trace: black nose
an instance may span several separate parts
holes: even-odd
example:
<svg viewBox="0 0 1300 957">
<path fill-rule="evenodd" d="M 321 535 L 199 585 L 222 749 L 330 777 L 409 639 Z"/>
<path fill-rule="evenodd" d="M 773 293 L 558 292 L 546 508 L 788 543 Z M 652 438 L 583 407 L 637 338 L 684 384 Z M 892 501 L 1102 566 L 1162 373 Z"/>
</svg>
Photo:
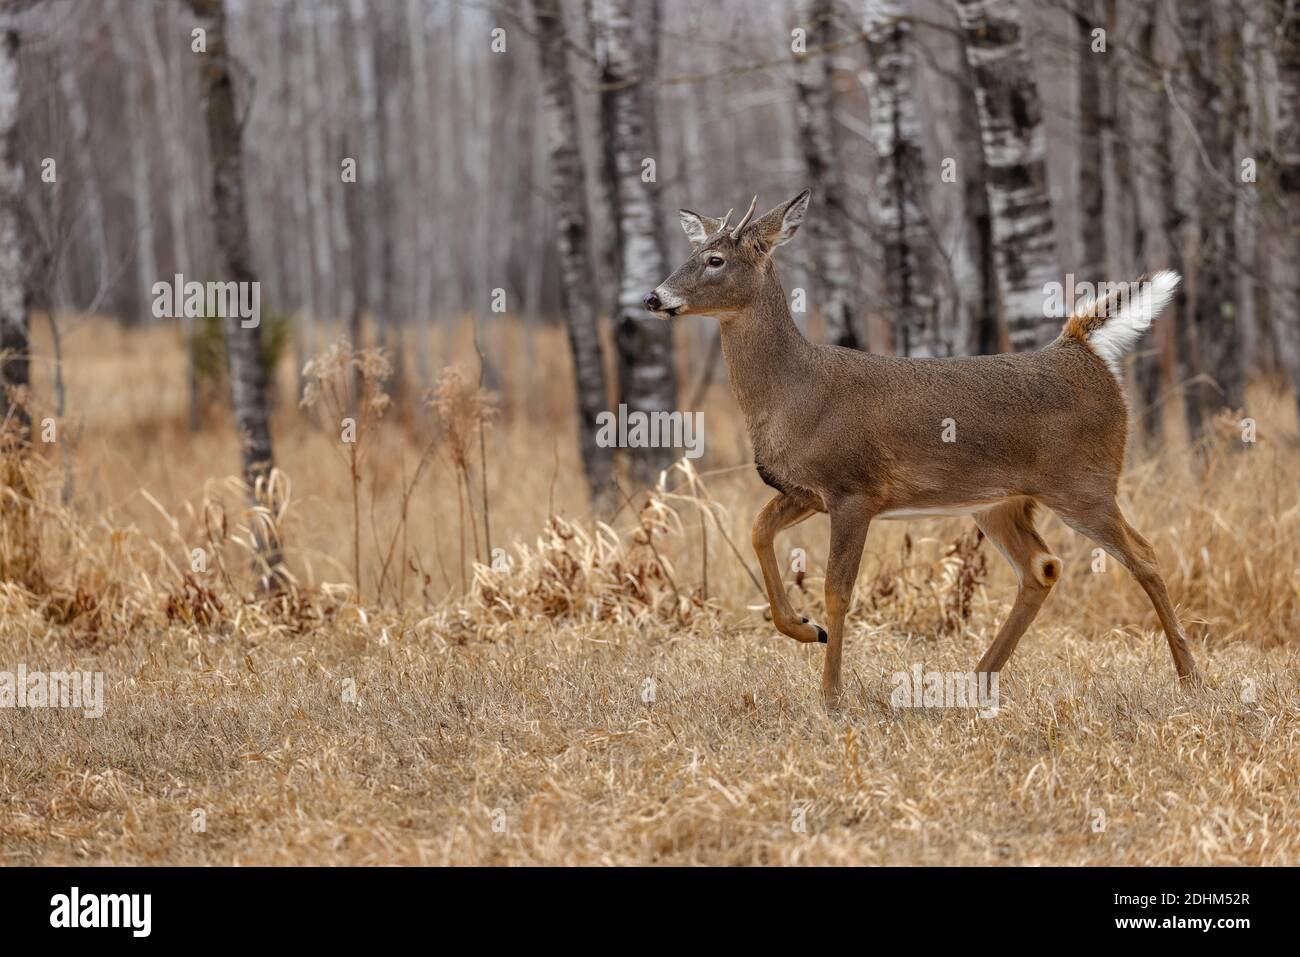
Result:
<svg viewBox="0 0 1300 957">
<path fill-rule="evenodd" d="M 646 308 L 651 311 L 658 311 L 661 307 L 661 301 L 654 291 L 645 296 L 643 302 Z"/>
</svg>

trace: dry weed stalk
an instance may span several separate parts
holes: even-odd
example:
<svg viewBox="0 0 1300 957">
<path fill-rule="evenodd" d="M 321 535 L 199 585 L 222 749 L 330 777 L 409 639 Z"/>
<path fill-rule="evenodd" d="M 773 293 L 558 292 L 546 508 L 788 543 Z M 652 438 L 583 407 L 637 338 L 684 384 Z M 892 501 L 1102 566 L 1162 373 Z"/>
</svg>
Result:
<svg viewBox="0 0 1300 957">
<path fill-rule="evenodd" d="M 483 434 L 499 412 L 496 396 L 470 380 L 457 366 L 448 366 L 441 371 L 436 387 L 426 395 L 425 404 L 437 414 L 442 425 L 445 442 L 457 479 L 461 587 L 463 592 L 467 591 L 465 572 L 465 526 L 464 509 L 468 506 L 475 560 L 482 563 L 477 536 L 470 472 L 471 443 L 477 435 L 483 442 Z M 488 506 L 486 488 L 483 484 L 483 501 L 486 543 L 490 547 L 487 522 Z M 485 453 L 482 449 L 484 470 L 486 466 Z"/>
<path fill-rule="evenodd" d="M 370 451 L 369 437 L 390 404 L 390 398 L 384 390 L 384 384 L 393 371 L 382 349 L 363 349 L 356 352 L 347 340 L 339 339 L 325 352 L 308 361 L 302 373 L 306 382 L 300 404 L 302 408 L 315 410 L 331 429 L 337 423 L 343 448 L 339 450 L 348 467 L 351 487 L 353 576 L 357 602 L 361 603 L 363 595 L 360 538 L 360 509 L 362 466 Z"/>
</svg>

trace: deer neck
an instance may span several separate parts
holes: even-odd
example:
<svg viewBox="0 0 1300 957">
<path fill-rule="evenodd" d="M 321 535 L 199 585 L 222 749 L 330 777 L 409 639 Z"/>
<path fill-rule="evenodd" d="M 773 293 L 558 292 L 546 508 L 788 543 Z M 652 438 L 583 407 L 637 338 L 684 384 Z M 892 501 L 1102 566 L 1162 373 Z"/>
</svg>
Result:
<svg viewBox="0 0 1300 957">
<path fill-rule="evenodd" d="M 812 363 L 812 346 L 799 330 L 790 313 L 785 295 L 773 263 L 769 261 L 765 268 L 761 289 L 753 305 L 721 324 L 722 349 L 732 391 L 745 417 L 751 437 L 756 444 L 773 410 L 778 409 L 807 391 Z"/>
</svg>

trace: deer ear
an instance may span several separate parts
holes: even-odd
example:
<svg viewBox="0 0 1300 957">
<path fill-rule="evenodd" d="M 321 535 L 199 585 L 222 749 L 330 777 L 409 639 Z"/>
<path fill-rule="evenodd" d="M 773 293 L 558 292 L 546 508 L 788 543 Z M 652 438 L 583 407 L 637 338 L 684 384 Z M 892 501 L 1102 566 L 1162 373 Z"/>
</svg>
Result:
<svg viewBox="0 0 1300 957">
<path fill-rule="evenodd" d="M 770 248 L 782 245 L 793 238 L 804 218 L 811 195 L 810 190 L 806 189 L 794 198 L 774 208 L 755 221 L 751 228 L 754 235 Z"/>
<path fill-rule="evenodd" d="M 683 209 L 679 211 L 679 216 L 683 229 L 691 243 L 693 248 L 697 248 L 704 242 L 708 235 L 716 232 L 722 221 L 687 210 Z"/>
</svg>

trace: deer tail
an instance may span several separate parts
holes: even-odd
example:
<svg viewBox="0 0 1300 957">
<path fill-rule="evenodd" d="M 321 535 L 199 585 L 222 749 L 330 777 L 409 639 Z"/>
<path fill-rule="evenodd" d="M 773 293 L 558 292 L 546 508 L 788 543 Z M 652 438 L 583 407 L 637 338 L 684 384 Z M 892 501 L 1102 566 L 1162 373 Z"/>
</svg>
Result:
<svg viewBox="0 0 1300 957">
<path fill-rule="evenodd" d="M 1147 274 L 1132 282 L 1106 284 L 1093 299 L 1078 307 L 1066 322 L 1061 336 L 1081 340 L 1118 376 L 1121 361 L 1168 303 L 1181 280 L 1179 274 L 1169 269 L 1152 274 Z"/>
</svg>

